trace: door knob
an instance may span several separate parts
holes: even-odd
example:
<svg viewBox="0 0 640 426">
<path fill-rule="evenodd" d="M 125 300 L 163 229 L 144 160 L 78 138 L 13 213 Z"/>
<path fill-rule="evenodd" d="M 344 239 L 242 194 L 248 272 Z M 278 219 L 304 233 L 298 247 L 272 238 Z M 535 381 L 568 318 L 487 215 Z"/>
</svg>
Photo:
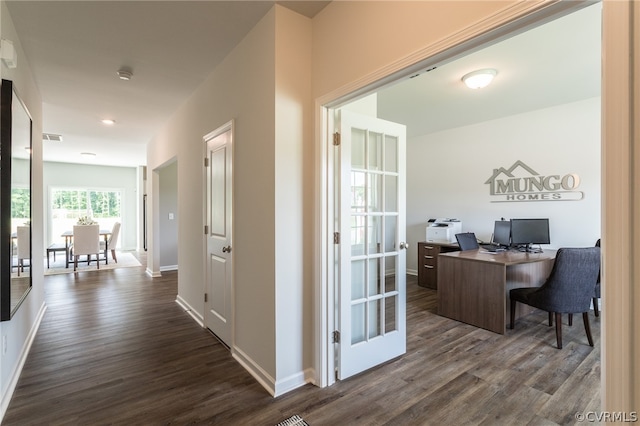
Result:
<svg viewBox="0 0 640 426">
<path fill-rule="evenodd" d="M 225 246 L 227 247 L 223 247 L 222 250 L 223 253 L 230 253 L 232 249 L 231 246 Z"/>
<path fill-rule="evenodd" d="M 402 249 L 408 249 L 409 245 L 408 243 L 404 242 L 400 242 L 399 244 L 399 248 Z"/>
</svg>

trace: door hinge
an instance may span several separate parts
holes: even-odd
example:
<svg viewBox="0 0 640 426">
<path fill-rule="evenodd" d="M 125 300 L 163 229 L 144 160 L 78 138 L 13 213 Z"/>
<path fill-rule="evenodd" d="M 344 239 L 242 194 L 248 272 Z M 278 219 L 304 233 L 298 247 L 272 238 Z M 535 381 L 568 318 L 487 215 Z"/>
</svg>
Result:
<svg viewBox="0 0 640 426">
<path fill-rule="evenodd" d="M 206 292 L 204 295 L 204 302 L 207 303 L 208 301 L 208 295 Z"/>
<path fill-rule="evenodd" d="M 339 132 L 335 132 L 333 135 L 333 145 L 335 146 L 339 146 L 341 142 L 341 136 Z"/>
<path fill-rule="evenodd" d="M 205 225 L 204 228 L 204 234 L 207 235 L 208 235 L 208 225 Z"/>
<path fill-rule="evenodd" d="M 210 158 L 206 157 L 204 159 L 204 167 L 208 167 L 209 165 L 209 159 Z"/>
<path fill-rule="evenodd" d="M 336 330 L 332 332 L 332 343 L 340 343 L 340 332 L 337 330 Z"/>
<path fill-rule="evenodd" d="M 340 244 L 340 233 L 338 232 L 334 232 L 333 239 L 334 244 Z"/>
</svg>

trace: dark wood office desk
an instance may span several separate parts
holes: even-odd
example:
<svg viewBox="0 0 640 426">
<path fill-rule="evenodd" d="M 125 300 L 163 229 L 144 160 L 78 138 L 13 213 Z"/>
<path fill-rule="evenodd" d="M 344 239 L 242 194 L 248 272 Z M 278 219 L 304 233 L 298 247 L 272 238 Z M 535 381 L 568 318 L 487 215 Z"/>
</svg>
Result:
<svg viewBox="0 0 640 426">
<path fill-rule="evenodd" d="M 546 250 L 542 253 L 529 253 L 514 251 L 491 253 L 480 249 L 440 254 L 438 258 L 438 314 L 453 319 L 503 334 L 509 317 L 509 292 L 512 288 L 525 287 L 536 287 L 542 285 L 551 272 L 555 256 L 556 250 Z M 516 318 L 529 313 L 534 309 L 523 304 L 518 304 Z"/>
</svg>

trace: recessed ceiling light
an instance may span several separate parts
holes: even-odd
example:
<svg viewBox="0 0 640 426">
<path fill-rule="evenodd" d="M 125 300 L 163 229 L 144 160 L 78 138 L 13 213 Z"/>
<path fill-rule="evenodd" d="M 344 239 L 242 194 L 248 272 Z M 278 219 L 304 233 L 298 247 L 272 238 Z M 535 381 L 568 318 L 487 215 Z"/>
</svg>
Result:
<svg viewBox="0 0 640 426">
<path fill-rule="evenodd" d="M 483 88 L 489 85 L 497 74 L 497 71 L 494 69 L 483 69 L 481 70 L 474 71 L 463 76 L 462 80 L 469 88 L 474 89 Z"/>
<path fill-rule="evenodd" d="M 131 69 L 126 67 L 124 67 L 117 71 L 117 73 L 118 77 L 122 80 L 128 81 L 132 79 L 133 73 Z"/>
<path fill-rule="evenodd" d="M 102 123 L 106 125 L 111 125 L 115 124 L 115 120 L 111 119 L 105 119 L 101 120 Z"/>
</svg>

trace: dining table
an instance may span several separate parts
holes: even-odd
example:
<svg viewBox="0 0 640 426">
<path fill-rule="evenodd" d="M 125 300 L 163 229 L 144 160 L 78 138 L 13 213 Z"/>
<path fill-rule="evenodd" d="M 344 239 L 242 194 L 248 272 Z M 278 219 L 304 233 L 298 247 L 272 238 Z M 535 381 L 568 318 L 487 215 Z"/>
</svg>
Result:
<svg viewBox="0 0 640 426">
<path fill-rule="evenodd" d="M 69 230 L 64 232 L 60 235 L 65 238 L 65 267 L 68 268 L 71 261 L 71 246 L 73 239 L 73 231 Z M 104 238 L 105 246 L 104 252 L 105 258 L 105 264 L 108 264 L 108 255 L 107 257 L 108 249 L 108 241 L 110 234 L 111 236 L 112 231 L 108 229 L 100 229 L 98 234 Z"/>
</svg>

